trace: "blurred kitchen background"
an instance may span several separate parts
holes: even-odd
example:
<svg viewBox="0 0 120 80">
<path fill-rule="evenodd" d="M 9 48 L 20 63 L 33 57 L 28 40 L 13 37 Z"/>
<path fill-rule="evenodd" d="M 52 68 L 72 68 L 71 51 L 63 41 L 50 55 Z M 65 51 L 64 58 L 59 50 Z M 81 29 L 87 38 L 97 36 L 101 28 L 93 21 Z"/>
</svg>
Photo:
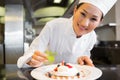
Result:
<svg viewBox="0 0 120 80">
<path fill-rule="evenodd" d="M 17 59 L 23 54 L 30 44 L 35 37 L 39 34 L 41 30 L 44 26 L 47 21 L 60 17 L 64 17 L 68 18 L 72 16 L 74 5 L 78 3 L 78 0 L 0 0 L 0 64 L 7 64 L 11 63 L 12 64 L 16 64 Z M 120 6 L 120 0 L 118 0 L 117 4 L 115 5 L 105 17 L 104 20 L 99 27 L 98 26 L 95 30 L 98 36 L 98 41 L 91 52 L 91 57 L 93 60 L 95 64 L 120 64 L 120 9 L 119 4 Z"/>
</svg>

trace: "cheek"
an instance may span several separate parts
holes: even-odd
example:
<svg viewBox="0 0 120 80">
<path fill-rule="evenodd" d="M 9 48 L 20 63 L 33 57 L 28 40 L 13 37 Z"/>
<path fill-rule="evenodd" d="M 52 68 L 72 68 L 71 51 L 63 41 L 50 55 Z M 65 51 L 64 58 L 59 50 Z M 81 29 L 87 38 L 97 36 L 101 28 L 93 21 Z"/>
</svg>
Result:
<svg viewBox="0 0 120 80">
<path fill-rule="evenodd" d="M 77 25 L 79 21 L 78 20 L 77 18 L 74 18 L 73 23 L 75 26 L 79 26 Z"/>
<path fill-rule="evenodd" d="M 94 30 L 97 26 L 96 24 L 92 24 L 88 27 L 88 31 L 90 31 Z"/>
<path fill-rule="evenodd" d="M 91 27 L 90 25 L 90 29 L 92 29 L 92 30 L 96 28 L 96 25 L 92 25 Z"/>
<path fill-rule="evenodd" d="M 80 17 L 77 13 L 73 15 L 75 25 L 76 24 L 79 22 Z"/>
</svg>

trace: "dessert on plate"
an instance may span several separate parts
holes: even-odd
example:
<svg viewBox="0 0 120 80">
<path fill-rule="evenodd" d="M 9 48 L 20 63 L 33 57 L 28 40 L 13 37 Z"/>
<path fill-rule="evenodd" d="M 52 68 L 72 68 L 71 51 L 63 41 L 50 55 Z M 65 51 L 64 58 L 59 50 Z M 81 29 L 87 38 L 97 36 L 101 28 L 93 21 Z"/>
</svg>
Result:
<svg viewBox="0 0 120 80">
<path fill-rule="evenodd" d="M 53 70 L 46 73 L 45 75 L 50 78 L 55 79 L 59 80 L 57 79 L 63 80 L 61 79 L 69 80 L 70 79 L 75 80 L 80 78 L 80 73 L 75 66 L 69 63 L 67 63 L 63 61 L 61 63 L 57 64 Z"/>
</svg>

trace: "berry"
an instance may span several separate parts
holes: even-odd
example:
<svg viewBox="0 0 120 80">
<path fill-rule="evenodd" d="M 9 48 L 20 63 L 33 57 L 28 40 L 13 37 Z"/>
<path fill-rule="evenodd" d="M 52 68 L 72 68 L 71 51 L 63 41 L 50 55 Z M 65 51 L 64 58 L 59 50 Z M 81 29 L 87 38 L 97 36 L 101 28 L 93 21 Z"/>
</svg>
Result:
<svg viewBox="0 0 120 80">
<path fill-rule="evenodd" d="M 48 73 L 48 77 L 50 77 L 51 79 L 52 75 L 49 71 Z"/>
<path fill-rule="evenodd" d="M 54 70 L 54 71 L 58 71 L 58 70 L 57 66 Z"/>
<path fill-rule="evenodd" d="M 64 63 L 65 67 L 67 63 L 65 61 Z"/>
<path fill-rule="evenodd" d="M 59 64 L 56 66 L 59 67 L 61 65 Z"/>
<path fill-rule="evenodd" d="M 72 66 L 68 64 L 65 65 L 69 68 L 72 68 Z"/>
<path fill-rule="evenodd" d="M 80 76 L 80 75 L 79 71 L 76 75 L 79 76 Z"/>
</svg>

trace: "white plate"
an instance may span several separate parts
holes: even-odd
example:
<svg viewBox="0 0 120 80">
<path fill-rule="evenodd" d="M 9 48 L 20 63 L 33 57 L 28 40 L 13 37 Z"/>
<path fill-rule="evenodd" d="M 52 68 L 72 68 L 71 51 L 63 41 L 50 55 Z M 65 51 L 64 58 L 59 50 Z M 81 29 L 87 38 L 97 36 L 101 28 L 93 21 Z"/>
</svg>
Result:
<svg viewBox="0 0 120 80">
<path fill-rule="evenodd" d="M 102 75 L 102 71 L 99 69 L 95 67 L 88 66 L 84 65 L 83 66 L 77 65 L 74 66 L 80 71 L 80 79 L 77 80 L 94 80 L 98 78 Z M 45 76 L 45 72 L 46 73 L 53 70 L 56 66 L 58 64 L 55 64 L 46 66 L 39 67 L 37 68 L 32 70 L 31 72 L 31 76 L 36 79 L 39 80 L 53 80 L 55 79 L 51 79 Z"/>
</svg>

